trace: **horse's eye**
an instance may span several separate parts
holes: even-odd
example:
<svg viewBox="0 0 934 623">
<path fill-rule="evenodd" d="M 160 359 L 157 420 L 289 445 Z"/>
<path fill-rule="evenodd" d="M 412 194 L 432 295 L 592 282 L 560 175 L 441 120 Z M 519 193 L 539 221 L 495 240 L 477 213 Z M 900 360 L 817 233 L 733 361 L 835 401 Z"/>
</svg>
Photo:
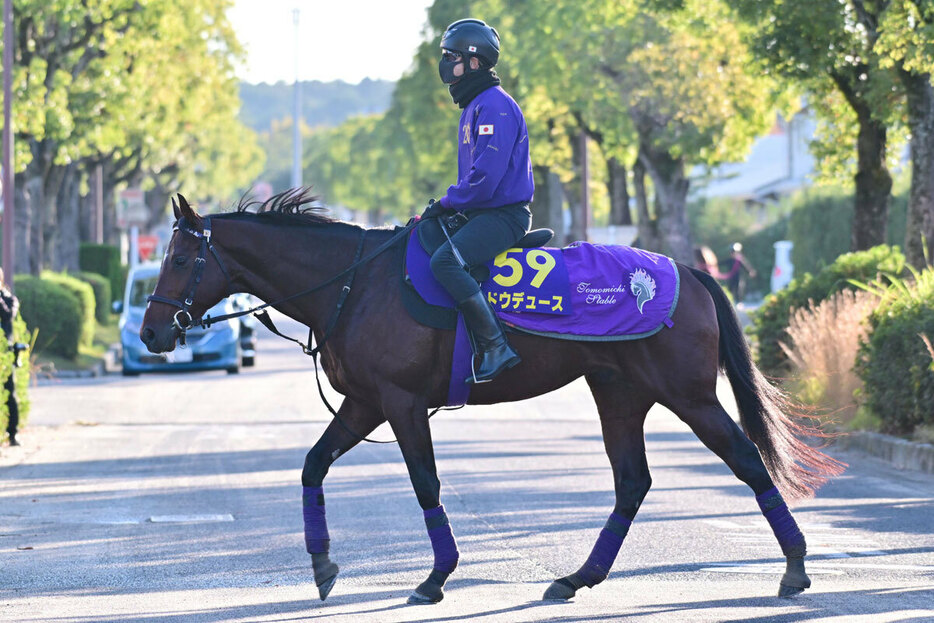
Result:
<svg viewBox="0 0 934 623">
<path fill-rule="evenodd" d="M 187 262 L 187 257 L 183 256 L 176 256 L 173 261 L 175 265 L 175 266 L 180 267 L 184 266 Z"/>
</svg>

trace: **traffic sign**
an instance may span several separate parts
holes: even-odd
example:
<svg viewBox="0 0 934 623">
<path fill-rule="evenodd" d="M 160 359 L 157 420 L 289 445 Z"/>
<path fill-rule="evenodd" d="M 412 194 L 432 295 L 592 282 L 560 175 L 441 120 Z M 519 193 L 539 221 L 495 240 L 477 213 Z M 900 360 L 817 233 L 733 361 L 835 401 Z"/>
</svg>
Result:
<svg viewBox="0 0 934 623">
<path fill-rule="evenodd" d="M 137 238 L 137 243 L 140 260 L 145 262 L 150 259 L 156 250 L 159 242 L 158 237 L 154 235 L 139 235 Z"/>
<path fill-rule="evenodd" d="M 144 192 L 138 188 L 129 188 L 120 192 L 117 203 L 117 226 L 122 229 L 126 229 L 132 226 L 138 226 L 145 225 L 149 217 L 148 211 L 145 201 Z"/>
</svg>

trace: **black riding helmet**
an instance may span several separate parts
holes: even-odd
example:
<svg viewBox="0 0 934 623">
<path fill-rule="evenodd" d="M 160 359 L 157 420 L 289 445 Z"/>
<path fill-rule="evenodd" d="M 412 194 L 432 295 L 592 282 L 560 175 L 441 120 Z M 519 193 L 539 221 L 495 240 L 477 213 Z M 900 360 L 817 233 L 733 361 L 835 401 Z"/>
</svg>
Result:
<svg viewBox="0 0 934 623">
<path fill-rule="evenodd" d="M 481 62 L 481 67 L 490 68 L 496 65 L 499 56 L 500 46 L 500 38 L 496 30 L 481 20 L 468 18 L 456 21 L 449 25 L 442 36 L 440 48 L 460 53 L 466 61 L 472 56 L 476 56 Z M 465 67 L 469 72 L 469 61 Z"/>
</svg>

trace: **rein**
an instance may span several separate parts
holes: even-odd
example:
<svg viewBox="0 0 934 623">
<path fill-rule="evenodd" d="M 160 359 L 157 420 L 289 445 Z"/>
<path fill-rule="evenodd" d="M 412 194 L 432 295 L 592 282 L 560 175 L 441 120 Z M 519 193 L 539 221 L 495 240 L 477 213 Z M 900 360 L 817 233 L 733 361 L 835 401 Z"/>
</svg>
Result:
<svg viewBox="0 0 934 623">
<path fill-rule="evenodd" d="M 211 240 L 210 217 L 204 217 L 202 231 L 198 232 L 183 226 L 184 219 L 179 219 L 174 228 L 175 231 L 182 231 L 202 240 L 192 274 L 185 289 L 187 293 L 184 301 L 151 294 L 146 300 L 158 302 L 181 308 L 172 319 L 180 334 L 179 339 L 181 345 L 185 345 L 186 332 L 196 325 L 206 329 L 215 323 L 244 316 L 251 313 L 271 332 L 300 346 L 305 354 L 312 356 L 315 369 L 316 382 L 321 399 L 331 414 L 344 430 L 359 441 L 384 444 L 397 443 L 395 439 L 387 441 L 369 439 L 350 430 L 327 400 L 320 381 L 317 356 L 335 329 L 341 312 L 352 287 L 357 269 L 377 257 L 415 228 L 417 221 L 413 220 L 367 256 L 361 257 L 367 230 L 362 230 L 351 265 L 321 283 L 272 303 L 265 303 L 246 310 L 214 317 L 208 316 L 195 322 L 190 312 L 196 290 L 202 279 L 208 250 L 213 255 L 225 277 L 227 296 L 231 293 L 231 278 Z M 309 347 L 313 339 L 313 331 L 309 329 L 308 345 L 277 330 L 266 309 L 314 292 L 334 283 L 345 275 L 347 279 L 341 290 L 336 306 L 327 324 L 323 336 L 313 349 Z M 429 414 L 429 419 L 443 407 L 438 407 Z M 185 316 L 184 324 L 178 319 L 181 315 Z"/>
</svg>

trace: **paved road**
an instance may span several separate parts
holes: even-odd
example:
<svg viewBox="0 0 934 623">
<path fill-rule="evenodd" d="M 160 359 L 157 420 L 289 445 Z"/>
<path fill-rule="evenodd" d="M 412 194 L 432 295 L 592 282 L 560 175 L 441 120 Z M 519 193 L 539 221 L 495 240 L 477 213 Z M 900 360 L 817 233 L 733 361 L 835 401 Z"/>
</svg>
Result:
<svg viewBox="0 0 934 623">
<path fill-rule="evenodd" d="M 580 566 L 613 505 L 611 475 L 585 384 L 575 384 L 548 397 L 522 403 L 441 413 L 432 423 L 445 502 L 461 551 L 461 564 L 447 586 L 445 601 L 435 606 L 405 606 L 406 597 L 431 569 L 432 551 L 397 446 L 363 445 L 340 459 L 325 482 L 333 556 L 343 571 L 327 603 L 318 602 L 302 540 L 299 480 L 303 457 L 327 422 L 306 359 L 295 348 L 269 337 L 262 340 L 257 367 L 236 376 L 214 373 L 58 382 L 35 387 L 33 425 L 22 434 L 24 448 L 3 448 L 0 457 L 0 621 L 158 622 L 281 621 L 724 621 L 934 621 L 934 478 L 919 473 L 898 472 L 875 460 L 850 455 L 851 470 L 794 511 L 808 539 L 813 587 L 794 601 L 775 598 L 782 566 L 777 546 L 749 491 L 671 414 L 659 408 L 648 416 L 647 443 L 654 484 L 607 582 L 561 605 L 539 601 L 550 581 Z"/>
</svg>

